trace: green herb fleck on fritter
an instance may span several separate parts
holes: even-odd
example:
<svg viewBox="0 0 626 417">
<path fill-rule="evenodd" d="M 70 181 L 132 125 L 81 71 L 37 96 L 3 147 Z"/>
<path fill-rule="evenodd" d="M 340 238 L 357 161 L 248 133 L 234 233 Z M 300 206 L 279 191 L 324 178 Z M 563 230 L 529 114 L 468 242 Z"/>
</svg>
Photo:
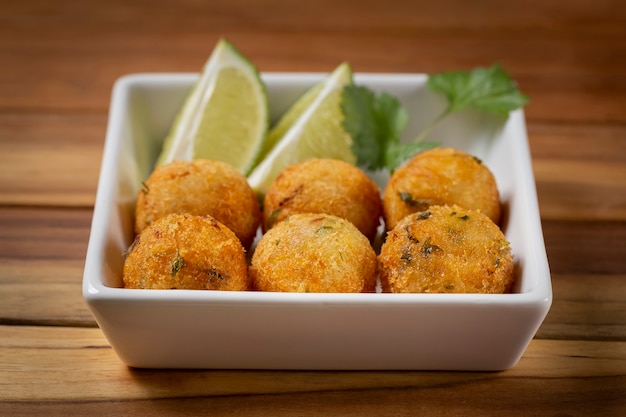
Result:
<svg viewBox="0 0 626 417">
<path fill-rule="evenodd" d="M 317 235 L 333 230 L 333 228 L 332 226 L 324 225 L 322 226 L 320 226 L 315 232 L 315 234 L 319 234 Z"/>
<path fill-rule="evenodd" d="M 406 226 L 405 229 L 407 235 L 407 239 L 413 243 L 417 244 L 419 241 L 411 232 L 409 226 Z"/>
<path fill-rule="evenodd" d="M 219 280 L 223 280 L 224 278 L 223 274 L 219 272 L 216 268 L 212 267 L 205 272 L 212 278 L 216 278 Z"/>
<path fill-rule="evenodd" d="M 426 211 L 421 213 L 417 216 L 417 220 L 424 220 L 428 219 L 431 215 L 431 213 L 430 211 Z"/>
<path fill-rule="evenodd" d="M 428 257 L 431 253 L 436 252 L 442 252 L 442 250 L 439 246 L 432 244 L 431 243 L 431 239 L 429 236 L 424 242 L 420 250 L 425 257 Z"/>
<path fill-rule="evenodd" d="M 408 264 L 413 260 L 412 254 L 408 248 L 404 248 L 400 257 L 400 259 L 404 261 Z"/>
<path fill-rule="evenodd" d="M 281 208 L 273 210 L 269 217 L 267 221 L 267 227 L 268 229 L 272 228 L 278 217 L 282 211 L 284 209 Z"/>
<path fill-rule="evenodd" d="M 172 276 L 176 276 L 178 272 L 180 272 L 181 269 L 186 266 L 184 259 L 177 253 L 174 262 L 172 263 L 171 270 L 171 274 Z"/>
<path fill-rule="evenodd" d="M 413 196 L 413 195 L 408 192 L 399 192 L 398 195 L 401 200 L 402 201 L 410 207 L 412 207 L 418 209 L 423 209 L 427 208 L 429 204 L 425 201 L 421 200 L 416 200 Z"/>
</svg>

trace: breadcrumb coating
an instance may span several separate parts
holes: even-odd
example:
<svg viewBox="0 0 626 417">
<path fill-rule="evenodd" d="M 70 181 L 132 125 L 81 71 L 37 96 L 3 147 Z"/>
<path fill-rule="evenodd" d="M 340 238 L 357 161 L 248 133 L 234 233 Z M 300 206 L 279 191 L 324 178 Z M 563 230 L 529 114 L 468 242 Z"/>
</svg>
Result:
<svg viewBox="0 0 626 417">
<path fill-rule="evenodd" d="M 275 224 L 295 213 L 322 213 L 331 214 L 346 219 L 354 224 L 371 241 L 376 235 L 382 213 L 381 191 L 374 181 L 356 166 L 339 160 L 329 159 L 310 159 L 290 166 L 283 170 L 273 182 L 265 196 L 263 213 L 264 229 L 268 230 Z"/>
<path fill-rule="evenodd" d="M 277 224 L 264 235 L 259 242 L 252 257 L 250 275 L 254 288 L 263 291 L 292 292 L 371 292 L 375 290 L 377 275 L 376 255 L 367 238 L 349 221 L 332 215 L 307 213 L 292 215 Z"/>
<path fill-rule="evenodd" d="M 426 210 L 433 205 L 457 205 L 469 209 L 479 210 L 489 217 L 494 223 L 499 224 L 501 215 L 501 209 L 498 190 L 495 178 L 487 166 L 470 154 L 451 148 L 435 148 L 418 154 L 394 172 L 390 178 L 383 194 L 383 214 L 387 230 L 393 229 L 400 220 L 409 214 Z"/>
<path fill-rule="evenodd" d="M 137 235 L 126 256 L 123 269 L 123 280 L 126 288 L 156 289 L 196 289 L 240 291 L 248 289 L 249 285 L 246 255 L 240 241 L 232 231 L 212 217 L 208 216 L 203 217 L 189 214 L 171 214 L 155 221 Z"/>
<path fill-rule="evenodd" d="M 514 281 L 514 265 L 509 244 L 496 224 L 479 211 L 465 209 L 458 206 L 431 206 L 427 211 L 411 214 L 400 221 L 393 230 L 389 232 L 378 257 L 383 291 L 395 293 L 506 293 L 511 291 Z"/>
<path fill-rule="evenodd" d="M 177 161 L 156 168 L 144 184 L 138 194 L 135 217 L 135 232 L 139 233 L 146 227 L 160 218 L 173 213 L 187 213 L 197 215 L 210 215 L 233 231 L 238 237 L 246 248 L 250 247 L 261 221 L 261 211 L 257 196 L 249 185 L 246 178 L 233 167 L 223 162 L 211 160 L 195 160 L 191 161 Z"/>
</svg>

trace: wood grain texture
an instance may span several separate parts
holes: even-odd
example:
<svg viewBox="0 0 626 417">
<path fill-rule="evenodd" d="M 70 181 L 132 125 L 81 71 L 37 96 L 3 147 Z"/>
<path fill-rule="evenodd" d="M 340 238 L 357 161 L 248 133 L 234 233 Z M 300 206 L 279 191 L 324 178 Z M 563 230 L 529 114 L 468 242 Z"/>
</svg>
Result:
<svg viewBox="0 0 626 417">
<path fill-rule="evenodd" d="M 576 340 L 603 340 L 626 341 L 626 286 L 624 282 L 626 275 L 612 274 L 587 275 L 575 273 L 573 274 L 552 274 L 553 291 L 556 296 L 549 312 L 543 324 L 536 335 L 536 338 L 545 339 Z"/>
<path fill-rule="evenodd" d="M 81 283 L 91 219 L 91 210 L 76 209 L 11 207 L 0 209 L 0 257 L 3 267 L 0 271 L 0 318 L 0 324 L 85 326 L 94 327 L 95 323 L 82 298 Z M 543 221 L 544 237 L 551 269 L 555 295 L 551 311 L 537 336 L 541 338 L 626 341 L 626 289 L 624 278 L 626 274 L 626 260 L 623 256 L 622 243 L 626 237 L 626 222 L 584 221 L 568 221 Z"/>
<path fill-rule="evenodd" d="M 95 323 L 84 302 L 82 295 L 81 283 L 92 215 L 92 210 L 30 207 L 0 207 L 0 301 L 0 324 L 77 325 L 94 326 Z"/>
<path fill-rule="evenodd" d="M 626 18 L 621 3 L 608 0 L 595 2 L 592 6 L 583 1 L 547 4 L 537 0 L 504 5 L 496 0 L 466 3 L 451 0 L 433 4 L 409 1 L 376 2 L 368 1 L 355 7 L 352 1 L 327 1 L 297 7 L 280 1 L 154 2 L 147 13 L 143 2 L 88 2 L 82 6 L 38 1 L 10 4 L 2 10 L 0 61 L 15 64 L 0 67 L 0 108 L 25 109 L 101 111 L 106 108 L 111 85 L 117 77 L 131 72 L 198 71 L 218 38 L 224 36 L 232 40 L 264 71 L 329 71 L 344 60 L 350 61 L 356 71 L 394 72 L 429 72 L 502 63 L 534 99 L 527 109 L 530 119 L 607 122 L 624 122 L 626 82 L 621 76 L 626 72 L 626 35 L 623 29 Z M 46 68 L 46 77 L 41 76 L 41 68 Z"/>
<path fill-rule="evenodd" d="M 30 0 L 2 2 L 0 9 L 0 267 L 0 416 L 152 415 L 353 416 L 372 415 L 609 416 L 626 415 L 626 118 L 626 4 L 613 0 L 596 0 L 503 2 L 496 0 L 386 1 L 324 0 L 294 3 L 283 0 L 176 0 L 96 0 L 87 2 Z M 494 373 L 427 372 L 134 371 L 120 362 L 97 326 L 81 296 L 81 283 L 113 83 L 119 76 L 136 72 L 198 72 L 219 37 L 228 37 L 263 71 L 330 71 L 342 61 L 349 61 L 357 72 L 432 72 L 502 63 L 532 100 L 525 111 L 545 241 L 552 274 L 554 300 L 550 312 L 519 363 L 511 370 Z"/>
<path fill-rule="evenodd" d="M 0 159 L 0 175 L 7 180 L 0 182 L 0 205 L 22 205 L 72 207 L 92 207 L 95 199 L 106 126 L 106 115 L 80 114 L 45 114 L 0 113 Z M 626 126 L 614 125 L 535 123 L 529 122 L 529 135 L 541 214 L 543 219 L 597 220 L 626 220 L 626 167 Z"/>
<path fill-rule="evenodd" d="M 626 237 L 626 222 L 621 221 L 617 222 L 583 221 L 578 222 L 564 220 L 560 221 L 543 221 L 543 228 L 544 237 L 550 268 L 553 273 L 583 273 L 606 274 L 621 274 L 626 272 L 625 267 L 623 242 Z"/>
<path fill-rule="evenodd" d="M 186 404 L 185 399 L 220 404 L 240 403 L 245 410 L 245 403 L 255 404 L 270 395 L 273 402 L 290 407 L 299 404 L 298 398 L 318 404 L 327 401 L 351 404 L 350 412 L 363 411 L 372 407 L 381 411 L 392 410 L 411 398 L 425 397 L 434 402 L 441 400 L 447 395 L 458 396 L 465 402 L 456 410 L 489 409 L 499 403 L 502 396 L 506 396 L 508 405 L 499 411 L 513 411 L 526 402 L 554 412 L 561 407 L 570 412 L 580 406 L 589 411 L 626 410 L 626 400 L 621 395 L 626 385 L 626 342 L 596 342 L 536 340 L 531 343 L 526 354 L 515 368 L 501 372 L 396 372 L 204 371 L 138 370 L 125 367 L 117 358 L 97 329 L 82 329 L 0 326 L 0 352 L 10 365 L 0 370 L 0 410 L 14 411 L 42 409 L 44 403 L 52 409 L 85 412 L 98 404 L 115 401 L 143 409 L 148 399 L 159 399 L 159 403 Z M 165 415 L 172 410 L 163 409 L 158 415 Z M 256 410 L 255 416 L 269 410 Z M 533 378 L 540 372 L 543 378 Z M 310 411 L 319 414 L 323 409 Z"/>
<path fill-rule="evenodd" d="M 76 207 L 93 207 L 106 128 L 106 114 L 46 113 L 30 113 L 0 112 L 0 178 L 7 179 L 0 182 L 0 205 L 22 205 Z"/>
<path fill-rule="evenodd" d="M 622 124 L 546 123 L 529 123 L 528 130 L 531 144 L 533 163 L 542 220 L 622 220 L 626 219 L 626 142 L 626 126 Z"/>
</svg>

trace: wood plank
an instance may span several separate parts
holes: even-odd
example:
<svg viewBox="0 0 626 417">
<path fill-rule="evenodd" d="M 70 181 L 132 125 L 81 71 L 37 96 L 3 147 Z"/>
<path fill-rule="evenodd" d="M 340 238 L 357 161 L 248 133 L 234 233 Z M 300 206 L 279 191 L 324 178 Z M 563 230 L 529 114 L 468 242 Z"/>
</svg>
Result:
<svg viewBox="0 0 626 417">
<path fill-rule="evenodd" d="M 289 34 L 289 43 L 285 43 L 285 34 L 280 32 L 272 35 L 242 35 L 230 37 L 262 71 L 316 71 L 327 72 L 343 61 L 351 62 L 356 72 L 433 72 L 490 65 L 500 61 L 511 73 L 532 100 L 526 110 L 529 121 L 557 121 L 624 122 L 626 82 L 615 74 L 596 74 L 590 79 L 590 73 L 580 75 L 537 73 L 556 50 L 569 56 L 576 54 L 578 59 L 593 62 L 599 59 L 596 53 L 596 43 L 589 45 L 588 53 L 583 53 L 578 44 L 566 44 L 541 40 L 529 45 L 527 40 L 517 40 L 509 42 L 467 38 L 461 33 L 458 38 L 436 39 L 409 39 L 392 35 L 358 36 L 353 34 L 327 35 Z M 66 111 L 77 108 L 92 111 L 106 111 L 114 81 L 122 75 L 139 72 L 198 72 L 220 34 L 216 32 L 207 38 L 179 40 L 195 52 L 184 52 L 175 44 L 166 49 L 172 40 L 156 40 L 165 50 L 157 56 L 149 52 L 154 41 L 152 38 L 130 50 L 124 51 L 115 50 L 103 51 L 95 45 L 84 53 L 88 56 L 77 57 L 62 51 L 41 53 L 36 49 L 32 50 L 33 59 L 6 70 L 0 69 L 0 86 L 7 92 L 0 96 L 0 107 L 21 111 L 34 108 L 49 111 Z M 20 63 L 19 51 L 12 54 L 0 51 L 0 60 Z M 484 52 L 479 57 L 473 54 L 462 60 L 465 50 L 476 50 L 478 43 Z M 51 77 L 43 77 L 36 71 L 23 69 L 28 66 L 48 69 Z M 423 51 L 430 58 L 426 62 L 414 56 L 414 51 Z M 559 67 L 577 67 L 564 58 Z M 126 39 L 114 39 L 111 43 L 126 44 Z M 619 55 L 625 51 L 614 50 L 605 54 Z M 322 50 L 313 57 L 305 51 Z M 110 61 L 110 56 L 118 56 L 121 62 Z M 271 54 L 263 45 L 274 45 Z M 536 51 L 536 55 L 528 56 L 526 50 Z M 69 61 L 69 65 L 59 65 L 59 61 Z M 96 79 L 88 74 L 100 74 Z M 324 47 L 332 42 L 333 48 Z M 87 46 L 77 46 L 80 51 Z"/>
<path fill-rule="evenodd" d="M 84 265 L 84 260 L 56 260 L 34 259 L 26 261 L 9 259 L 2 262 L 2 273 L 0 277 L 0 324 L 25 325 L 42 325 L 96 327 L 95 321 L 82 296 L 82 277 Z"/>
<path fill-rule="evenodd" d="M 626 221 L 620 221 L 603 222 L 599 221 L 582 221 L 578 222 L 555 220 L 542 221 L 543 232 L 550 268 L 553 274 L 622 274 L 626 273 L 626 259 L 624 258 L 623 243 L 626 239 Z"/>
<path fill-rule="evenodd" d="M 0 208 L 0 259 L 35 260 L 84 260 L 91 222 L 91 210 L 79 210 L 11 208 Z M 543 231 L 552 273 L 571 273 L 582 274 L 605 273 L 622 274 L 626 272 L 626 259 L 623 258 L 620 244 L 626 237 L 626 221 L 585 221 L 581 222 L 548 220 L 543 222 Z"/>
<path fill-rule="evenodd" d="M 84 260 L 86 253 L 92 213 L 92 209 L 79 209 L 11 207 L 9 208 L 0 208 L 0 259 L 29 261 L 34 260 Z"/>
<path fill-rule="evenodd" d="M 0 208 L 0 262 L 2 266 L 0 276 L 0 323 L 27 324 L 95 326 L 94 321 L 82 298 L 81 283 L 92 214 L 92 210 L 63 209 Z"/>
<path fill-rule="evenodd" d="M 94 415 L 189 416 L 204 415 L 209 412 L 211 416 L 231 416 L 235 415 L 256 416 L 330 416 L 335 415 L 360 417 L 367 415 L 413 416 L 420 415 L 443 417 L 454 415 L 468 416 L 523 417 L 534 415 L 606 417 L 624 415 L 626 408 L 622 395 L 626 387 L 623 378 L 607 378 L 582 379 L 553 379 L 543 382 L 539 379 L 504 380 L 499 383 L 449 383 L 427 388 L 386 388 L 296 393 L 289 394 L 239 395 L 216 397 L 169 398 L 154 400 L 119 401 L 112 399 L 99 401 L 21 402 L 0 403 L 0 412 L 17 417 L 39 415 L 68 417 Z"/>
<path fill-rule="evenodd" d="M 613 340 L 626 341 L 626 275 L 591 275 L 569 274 L 552 274 L 553 303 L 547 316 L 537 333 L 535 338 L 544 339 L 583 340 Z"/>
<path fill-rule="evenodd" d="M 28 3 L 11 3 L 5 9 L 5 24 L 12 29 L 16 26 L 34 27 L 37 22 L 43 30 L 59 25 L 82 29 L 114 22 L 120 27 L 128 29 L 135 27 L 142 30 L 187 31 L 206 30 L 206 22 L 209 18 L 221 29 L 234 29 L 253 31 L 268 31 L 278 27 L 288 31 L 343 31 L 354 30 L 368 32 L 375 28 L 379 31 L 428 28 L 447 32 L 458 28 L 473 29 L 497 29 L 503 31 L 514 29 L 548 28 L 561 29 L 562 36 L 569 32 L 592 35 L 624 33 L 620 23 L 626 20 L 623 6 L 610 0 L 598 0 L 592 4 L 584 0 L 569 1 L 566 8 L 557 3 L 531 0 L 522 3 L 512 3 L 503 8 L 498 0 L 484 0 L 473 6 L 464 2 L 446 1 L 417 5 L 409 0 L 397 0 L 384 5 L 372 0 L 366 0 L 358 4 L 362 7 L 355 8 L 353 2 L 326 0 L 321 0 L 314 4 L 303 4 L 301 8 L 284 7 L 284 0 L 267 0 L 261 3 L 254 0 L 240 0 L 237 5 L 225 0 L 215 0 L 209 3 L 181 0 L 175 4 L 164 0 L 155 0 L 150 3 L 152 14 L 146 20 L 144 4 L 118 0 L 94 2 L 77 7 L 63 9 L 51 6 L 43 0 L 32 0 Z M 187 24 L 181 27 L 179 22 L 184 20 Z M 421 13 L 408 13 L 417 10 Z M 345 19 L 346 14 L 353 18 Z"/>
<path fill-rule="evenodd" d="M 0 274 L 0 323 L 81 326 L 96 326 L 82 298 L 81 287 L 83 269 L 91 221 L 91 210 L 28 208 L 0 208 L 0 261 L 3 265 Z M 544 235 L 553 277 L 554 299 L 552 310 L 538 334 L 541 338 L 609 340 L 626 340 L 624 308 L 626 263 L 620 245 L 626 236 L 626 222 L 590 222 L 544 221 Z"/>
<path fill-rule="evenodd" d="M 94 204 L 106 126 L 106 116 L 101 114 L 29 114 L 9 113 L 0 116 L 0 177 L 8 179 L 0 182 L 0 205 L 40 205 L 88 207 Z M 541 213 L 544 219 L 626 220 L 626 174 L 624 168 L 626 161 L 626 125 L 610 125 L 578 124 L 573 126 L 554 123 L 529 123 L 529 134 Z"/>
<path fill-rule="evenodd" d="M 0 324 L 41 325 L 56 325 L 90 327 L 97 326 L 82 297 L 81 284 L 83 262 L 79 261 L 50 262 L 33 260 L 27 263 L 19 262 L 4 263 L 3 267 L 7 272 L 0 285 L 0 299 L 6 300 L 0 305 Z M 536 337 L 541 339 L 604 340 L 626 341 L 626 275 L 607 275 L 553 274 L 552 279 L 554 298 L 551 309 Z"/>
<path fill-rule="evenodd" d="M 82 262 L 57 262 L 53 264 L 35 261 L 26 263 L 30 267 L 23 267 L 16 264 L 7 266 L 12 272 L 7 275 L 14 277 L 15 281 L 3 280 L 0 286 L 0 299 L 6 300 L 0 306 L 0 324 L 41 325 L 56 325 L 90 327 L 95 327 L 96 323 L 84 301 L 81 292 Z M 601 340 L 626 341 L 626 275 L 585 275 L 553 274 L 552 279 L 554 298 L 550 312 L 535 336 L 540 339 Z"/>
<path fill-rule="evenodd" d="M 534 122 L 527 125 L 532 158 L 536 160 L 560 160 L 576 162 L 592 161 L 614 164 L 626 164 L 626 142 L 624 138 L 626 134 L 626 126 L 622 124 L 600 123 L 568 123 Z"/>
<path fill-rule="evenodd" d="M 24 2 L 4 2 L 0 10 L 0 158 L 0 364 L 0 415 L 210 415 L 392 415 L 601 416 L 626 415 L 626 262 L 623 252 L 626 224 L 626 4 L 613 0 L 532 1 L 503 3 L 499 0 L 416 2 L 411 0 L 375 1 L 318 0 L 293 6 L 283 0 L 150 1 L 100 0 L 87 2 L 31 0 Z M 553 276 L 554 300 L 551 311 L 517 367 L 503 372 L 328 372 L 135 370 L 122 365 L 93 320 L 79 293 L 112 85 L 116 78 L 129 72 L 199 71 L 219 36 L 229 37 L 264 71 L 329 71 L 342 61 L 350 61 L 355 71 L 390 72 L 433 72 L 502 62 L 531 98 L 526 113 L 546 246 Z"/>
<path fill-rule="evenodd" d="M 556 159 L 535 159 L 532 164 L 536 179 L 537 192 L 542 219 L 576 220 L 591 219 L 621 220 L 626 219 L 626 164 L 621 162 L 593 161 L 595 160 L 577 161 Z"/>
<path fill-rule="evenodd" d="M 0 182 L 0 204 L 17 205 L 42 205 L 92 207 L 94 203 L 104 142 L 106 127 L 106 117 L 102 114 L 83 114 L 0 113 L 0 178 L 6 179 Z"/>
<path fill-rule="evenodd" d="M 590 5 L 580 2 L 556 13 L 545 2 L 535 1 L 532 7 L 526 3 L 503 10 L 497 2 L 480 7 L 447 3 L 429 7 L 411 2 L 385 4 L 369 3 L 356 11 L 350 3 L 332 2 L 299 10 L 286 10 L 277 2 L 271 5 L 249 2 L 244 15 L 236 5 L 227 2 L 183 3 L 174 8 L 165 1 L 151 6 L 151 19 L 141 19 L 142 8 L 121 2 L 107 3 L 106 12 L 96 13 L 89 6 L 66 8 L 62 14 L 39 1 L 26 8 L 18 3 L 4 12 L 1 27 L 0 61 L 14 64 L 0 67 L 0 107 L 15 109 L 86 109 L 103 111 L 107 107 L 113 80 L 127 72 L 199 71 L 219 36 L 228 36 L 263 70 L 329 71 L 344 60 L 352 61 L 355 71 L 430 72 L 485 65 L 498 61 L 504 64 L 533 99 L 527 110 L 530 120 L 605 121 L 624 122 L 626 82 L 621 75 L 626 71 L 624 15 L 614 2 L 607 1 Z M 281 8 L 278 16 L 271 7 Z M 158 45 L 158 54 L 154 54 L 154 45 Z M 179 18 L 188 23 L 181 27 Z"/>
<path fill-rule="evenodd" d="M 220 415 L 228 411 L 227 405 L 239 404 L 241 411 L 250 407 L 253 416 L 269 410 L 257 408 L 271 403 L 273 409 L 286 407 L 293 412 L 299 401 L 317 406 L 327 401 L 334 407 L 344 404 L 345 410 L 354 413 L 373 407 L 381 411 L 403 411 L 402 405 L 414 404 L 402 412 L 415 411 L 415 401 L 421 398 L 441 413 L 466 410 L 474 415 L 496 407 L 507 415 L 522 415 L 515 412 L 518 407 L 525 412 L 548 409 L 553 411 L 570 412 L 581 409 L 593 413 L 611 410 L 626 410 L 622 394 L 626 384 L 626 342 L 582 342 L 534 340 L 519 364 L 509 371 L 487 373 L 449 372 L 383 372 L 213 371 L 140 370 L 126 368 L 117 358 L 97 329 L 76 329 L 49 327 L 0 326 L 0 356 L 5 364 L 0 369 L 0 413 L 22 413 L 46 410 L 56 413 L 67 412 L 76 414 L 96 409 L 149 411 L 154 415 L 164 415 L 172 411 L 167 405 L 190 407 L 185 398 L 201 401 Z M 158 403 L 146 404 L 146 399 L 159 399 Z M 506 400 L 502 409 L 502 395 Z"/>
<path fill-rule="evenodd" d="M 583 220 L 622 220 L 626 219 L 626 174 L 624 170 L 626 163 L 626 125 L 575 123 L 577 124 L 531 123 L 528 127 L 528 131 L 539 202 L 542 219 Z"/>
</svg>

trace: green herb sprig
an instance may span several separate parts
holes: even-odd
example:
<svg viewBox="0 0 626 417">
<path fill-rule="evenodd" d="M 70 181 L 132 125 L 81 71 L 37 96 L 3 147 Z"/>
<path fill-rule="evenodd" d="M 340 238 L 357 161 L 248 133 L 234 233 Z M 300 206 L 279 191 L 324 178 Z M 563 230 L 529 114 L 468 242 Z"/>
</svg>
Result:
<svg viewBox="0 0 626 417">
<path fill-rule="evenodd" d="M 411 143 L 400 143 L 400 136 L 408 121 L 408 116 L 406 111 L 395 97 L 387 93 L 377 95 L 367 87 L 354 85 L 346 86 L 343 91 L 341 106 L 344 116 L 343 127 L 353 140 L 352 149 L 357 159 L 357 165 L 370 170 L 386 169 L 392 172 L 403 162 L 418 152 L 438 146 L 438 142 L 428 142 L 424 140 L 441 121 L 451 114 L 469 108 L 504 115 L 527 104 L 529 98 L 519 91 L 516 84 L 509 75 L 498 63 L 488 68 L 477 68 L 471 71 L 451 71 L 430 75 L 427 81 L 427 86 L 430 90 L 444 95 L 447 100 L 447 105 L 443 112 L 421 131 Z"/>
</svg>

